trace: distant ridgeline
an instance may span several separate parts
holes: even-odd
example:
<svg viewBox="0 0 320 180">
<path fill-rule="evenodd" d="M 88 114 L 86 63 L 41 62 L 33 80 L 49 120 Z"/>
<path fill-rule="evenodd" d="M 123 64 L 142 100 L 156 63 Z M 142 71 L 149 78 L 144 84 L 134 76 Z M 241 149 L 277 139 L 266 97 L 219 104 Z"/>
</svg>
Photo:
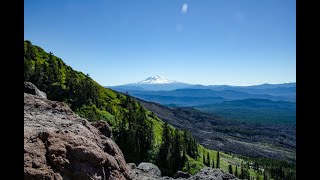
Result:
<svg viewBox="0 0 320 180">
<path fill-rule="evenodd" d="M 91 121 L 100 120 L 105 120 L 112 126 L 113 130 L 114 139 L 121 149 L 127 162 L 154 162 L 161 170 L 163 175 L 172 175 L 178 170 L 182 170 L 187 171 L 193 174 L 206 165 L 211 166 L 210 161 L 210 155 L 213 163 L 220 165 L 220 160 L 213 161 L 221 158 L 221 168 L 227 171 L 229 166 L 233 172 L 237 169 L 235 165 L 228 164 L 224 159 L 234 157 L 221 152 L 219 156 L 216 151 L 206 149 L 195 141 L 189 132 L 179 130 L 165 123 L 153 113 L 145 108 L 132 97 L 103 87 L 90 78 L 88 74 L 86 75 L 81 72 L 74 70 L 59 58 L 50 53 L 45 52 L 42 48 L 32 45 L 30 41 L 24 41 L 24 77 L 25 81 L 30 81 L 47 94 L 48 99 L 67 103 L 77 114 Z M 249 179 L 252 176 L 282 177 L 280 179 L 291 179 L 295 178 L 295 167 L 278 165 L 276 163 L 256 164 L 259 169 L 254 170 L 248 165 L 254 162 L 249 159 L 239 161 L 238 157 L 233 160 L 238 159 L 239 165 L 242 161 L 247 163 L 235 172 L 240 177 Z M 262 168 L 266 169 L 263 174 Z M 264 167 L 259 168 L 259 165 Z"/>
</svg>

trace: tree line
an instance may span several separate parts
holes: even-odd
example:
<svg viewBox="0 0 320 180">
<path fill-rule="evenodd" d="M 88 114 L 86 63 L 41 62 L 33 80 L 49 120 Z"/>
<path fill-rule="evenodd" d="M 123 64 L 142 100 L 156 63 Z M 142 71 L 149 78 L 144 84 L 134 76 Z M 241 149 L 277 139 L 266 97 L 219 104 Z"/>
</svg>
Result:
<svg viewBox="0 0 320 180">
<path fill-rule="evenodd" d="M 198 145 L 191 135 L 191 133 L 186 130 L 180 131 L 171 127 L 167 123 L 163 123 L 162 143 L 160 147 L 158 156 L 156 160 L 156 164 L 160 169 L 163 175 L 173 175 L 177 170 L 181 170 L 185 166 L 189 156 L 195 159 L 199 156 Z M 187 163 L 187 169 L 190 169 L 190 165 Z"/>
</svg>

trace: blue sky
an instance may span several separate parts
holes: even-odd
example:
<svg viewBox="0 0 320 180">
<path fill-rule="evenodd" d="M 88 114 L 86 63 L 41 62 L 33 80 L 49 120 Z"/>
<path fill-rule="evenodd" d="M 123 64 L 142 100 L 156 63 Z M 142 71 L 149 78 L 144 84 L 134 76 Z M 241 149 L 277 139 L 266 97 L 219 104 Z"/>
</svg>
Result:
<svg viewBox="0 0 320 180">
<path fill-rule="evenodd" d="M 29 40 L 34 44 L 42 47 L 47 51 L 51 51 L 74 69 L 87 73 L 95 80 L 102 85 L 118 85 L 140 81 L 150 76 L 159 75 L 175 80 L 188 83 L 212 85 L 226 84 L 231 85 L 250 85 L 266 83 L 296 82 L 296 2 L 292 0 L 154 0 L 56 0 L 52 1 L 36 0 L 25 0 L 24 32 L 25 40 Z"/>
</svg>

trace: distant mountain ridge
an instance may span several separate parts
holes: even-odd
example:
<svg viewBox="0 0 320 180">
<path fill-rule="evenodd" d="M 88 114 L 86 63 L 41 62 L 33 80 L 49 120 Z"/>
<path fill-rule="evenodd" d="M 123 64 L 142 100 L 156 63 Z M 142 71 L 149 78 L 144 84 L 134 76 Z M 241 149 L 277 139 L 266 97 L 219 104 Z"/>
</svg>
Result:
<svg viewBox="0 0 320 180">
<path fill-rule="evenodd" d="M 184 89 L 180 89 L 169 91 L 151 91 L 137 90 L 121 89 L 117 89 L 118 91 L 123 92 L 127 92 L 131 95 L 138 98 L 148 101 L 156 102 L 165 105 L 169 105 L 169 104 L 177 106 L 195 106 L 211 104 L 226 101 L 234 100 L 253 99 L 251 98 L 258 99 L 267 99 L 276 101 L 280 100 L 295 102 L 295 95 L 294 91 L 291 96 L 283 95 L 279 94 L 277 97 L 277 93 L 273 93 L 273 95 L 268 94 L 256 93 L 248 93 L 243 91 L 233 90 L 222 90 L 200 89 L 190 89 L 186 88 Z"/>
<path fill-rule="evenodd" d="M 201 89 L 222 90 L 245 90 L 249 89 L 253 90 L 260 90 L 280 88 L 296 88 L 296 83 L 294 82 L 285 83 L 277 84 L 271 84 L 267 83 L 256 85 L 245 86 L 223 85 L 211 85 L 191 84 L 182 82 L 174 80 L 169 80 L 168 78 L 158 75 L 154 76 L 152 76 L 138 82 L 115 86 L 107 86 L 109 87 L 116 90 L 116 89 L 129 90 L 133 90 L 157 91 L 162 90 L 166 91 L 186 88 L 195 89 Z"/>
<path fill-rule="evenodd" d="M 267 99 L 275 101 L 281 100 L 285 101 L 296 102 L 296 84 L 295 82 L 279 84 L 269 84 L 267 83 L 258 85 L 246 86 L 215 85 L 203 85 L 199 84 L 195 85 L 168 79 L 162 76 L 154 76 L 145 79 L 145 80 L 134 83 L 124 85 L 109 87 L 110 88 L 125 93 L 127 92 L 131 95 L 141 99 L 175 107 L 188 106 L 193 106 L 206 105 L 225 101 L 249 99 Z"/>
<path fill-rule="evenodd" d="M 108 87 L 118 91 L 135 90 L 151 91 L 168 90 L 172 90 L 184 88 L 192 86 L 192 84 L 189 84 L 173 80 L 170 80 L 162 76 L 157 75 L 155 76 L 149 77 L 144 80 L 134 83 L 127 84 L 118 86 Z"/>
</svg>

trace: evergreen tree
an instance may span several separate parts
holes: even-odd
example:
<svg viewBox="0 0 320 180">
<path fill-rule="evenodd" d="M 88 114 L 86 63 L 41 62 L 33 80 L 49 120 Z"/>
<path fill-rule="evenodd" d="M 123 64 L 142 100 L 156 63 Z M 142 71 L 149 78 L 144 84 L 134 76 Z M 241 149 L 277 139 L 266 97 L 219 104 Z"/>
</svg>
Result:
<svg viewBox="0 0 320 180">
<path fill-rule="evenodd" d="M 212 168 L 215 168 L 214 156 L 213 158 L 212 156 Z"/>
<path fill-rule="evenodd" d="M 170 168 L 169 155 L 171 146 L 170 131 L 168 124 L 165 122 L 163 125 L 162 142 L 162 144 L 161 144 L 158 156 L 157 163 L 156 163 L 160 169 L 163 175 L 169 175 L 170 173 Z"/>
<path fill-rule="evenodd" d="M 47 60 L 49 67 L 47 72 L 48 78 L 48 84 L 50 84 L 50 85 L 58 80 L 57 79 L 56 77 L 58 73 L 56 65 L 54 59 L 53 54 L 54 53 L 50 52 Z"/>
<path fill-rule="evenodd" d="M 184 149 L 188 152 L 186 153 L 191 154 L 190 149 L 189 139 L 188 136 L 187 131 L 185 128 L 183 131 L 183 139 Z"/>
<path fill-rule="evenodd" d="M 188 160 L 187 165 L 187 172 L 190 173 L 190 164 Z"/>
<path fill-rule="evenodd" d="M 230 163 L 228 167 L 228 172 L 231 174 L 233 174 L 232 165 Z"/>
<path fill-rule="evenodd" d="M 210 162 L 211 164 L 210 159 L 210 155 L 208 151 L 207 156 L 207 164 L 206 164 L 209 168 L 210 166 Z"/>
<path fill-rule="evenodd" d="M 254 161 L 253 166 L 254 171 L 258 171 L 259 169 L 259 165 L 257 161 Z"/>
<path fill-rule="evenodd" d="M 172 166 L 172 174 L 176 172 L 176 171 L 181 169 L 183 164 L 182 165 L 183 161 L 181 155 L 181 146 L 180 135 L 178 129 L 175 129 L 174 134 L 174 140 L 173 144 L 171 160 Z"/>
<path fill-rule="evenodd" d="M 218 150 L 217 155 L 217 157 L 216 168 L 220 168 L 220 154 Z"/>
<path fill-rule="evenodd" d="M 240 177 L 238 175 L 238 171 L 237 166 L 236 164 L 235 176 L 238 177 Z"/>
<path fill-rule="evenodd" d="M 240 179 L 244 179 L 245 178 L 244 171 L 243 160 L 241 163 L 241 167 L 240 171 L 241 175 L 240 173 Z"/>
<path fill-rule="evenodd" d="M 193 144 L 192 142 L 193 146 L 192 146 L 193 148 L 192 153 L 193 151 L 193 156 L 191 157 L 196 158 L 199 156 L 198 145 L 195 139 L 193 139 Z"/>
<path fill-rule="evenodd" d="M 30 60 L 25 59 L 24 62 L 24 81 L 29 81 L 31 80 L 34 73 L 32 68 L 32 64 Z"/>
<path fill-rule="evenodd" d="M 35 60 L 36 56 L 35 48 L 33 47 L 30 41 L 24 41 L 26 42 L 26 46 L 24 56 L 26 59 L 27 60 Z"/>
<path fill-rule="evenodd" d="M 44 90 L 44 86 L 45 87 L 43 83 L 44 83 L 43 78 L 44 80 L 44 75 L 43 68 L 42 64 L 40 62 L 36 62 L 35 65 L 35 72 L 32 81 L 35 85 L 36 86 L 41 90 Z"/>
<path fill-rule="evenodd" d="M 182 167 L 185 163 L 186 162 L 188 161 L 186 154 L 186 151 L 184 147 L 183 149 L 183 153 L 182 160 Z"/>
</svg>

